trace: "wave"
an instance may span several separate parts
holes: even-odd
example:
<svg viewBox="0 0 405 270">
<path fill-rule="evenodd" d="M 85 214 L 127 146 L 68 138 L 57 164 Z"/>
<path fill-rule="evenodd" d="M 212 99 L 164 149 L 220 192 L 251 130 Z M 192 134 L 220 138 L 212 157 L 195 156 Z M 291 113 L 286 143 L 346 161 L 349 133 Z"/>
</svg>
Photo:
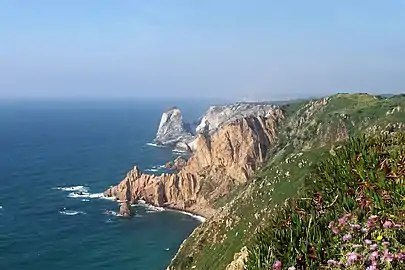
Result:
<svg viewBox="0 0 405 270">
<path fill-rule="evenodd" d="M 156 144 L 154 143 L 146 143 L 146 145 L 154 147 L 163 148 L 166 146 Z"/>
<path fill-rule="evenodd" d="M 206 221 L 206 218 L 203 217 L 198 215 L 193 214 L 188 212 L 176 210 L 172 210 L 189 216 L 191 216 L 193 218 L 198 220 L 203 223 L 204 222 Z"/>
<path fill-rule="evenodd" d="M 116 198 L 114 197 L 107 197 L 102 193 L 93 193 L 83 192 L 80 194 L 73 192 L 71 193 L 69 193 L 68 196 L 70 198 L 82 198 L 82 201 L 90 201 L 87 199 L 103 199 L 107 200 L 116 201 Z"/>
<path fill-rule="evenodd" d="M 158 207 L 148 204 L 143 200 L 137 200 L 139 201 L 135 204 L 131 205 L 132 206 L 141 206 L 145 208 L 147 213 L 157 212 L 161 212 L 166 210 L 176 212 L 187 215 L 203 223 L 204 222 L 206 221 L 206 218 L 203 217 L 198 215 L 187 212 L 174 209 L 167 208 L 167 209 L 163 207 Z"/>
<path fill-rule="evenodd" d="M 90 193 L 89 191 L 89 187 L 83 186 L 84 185 L 80 185 L 76 186 L 60 187 L 53 188 L 55 189 L 65 191 L 71 191 L 67 196 L 67 197 L 72 198 L 82 198 L 82 201 L 86 202 L 90 199 L 103 199 L 115 201 L 117 199 L 114 197 L 107 197 L 102 193 Z"/>
<path fill-rule="evenodd" d="M 145 208 L 147 213 L 158 212 L 166 211 L 165 210 L 165 208 L 161 207 L 159 207 L 148 204 L 143 200 L 137 200 L 139 201 L 135 204 L 130 206 L 137 206 L 137 205 Z"/>
<path fill-rule="evenodd" d="M 171 151 L 177 154 L 188 154 L 189 152 L 190 151 L 175 149 L 174 149 Z"/>
<path fill-rule="evenodd" d="M 71 192 L 73 193 L 69 193 L 68 197 L 73 198 L 100 198 L 104 197 L 104 194 L 102 193 L 91 193 L 85 192 L 79 193 Z"/>
<path fill-rule="evenodd" d="M 86 214 L 86 213 L 82 211 L 66 210 L 59 210 L 59 213 L 65 215 L 72 216 L 80 214 Z"/>
<path fill-rule="evenodd" d="M 158 169 L 152 168 L 150 169 L 145 169 L 145 171 L 152 172 L 157 172 L 160 170 Z"/>
<path fill-rule="evenodd" d="M 78 186 L 62 187 L 56 187 L 55 189 L 59 190 L 68 191 L 77 191 L 86 192 L 88 191 L 88 187 L 82 186 L 83 185 L 78 185 Z"/>
</svg>

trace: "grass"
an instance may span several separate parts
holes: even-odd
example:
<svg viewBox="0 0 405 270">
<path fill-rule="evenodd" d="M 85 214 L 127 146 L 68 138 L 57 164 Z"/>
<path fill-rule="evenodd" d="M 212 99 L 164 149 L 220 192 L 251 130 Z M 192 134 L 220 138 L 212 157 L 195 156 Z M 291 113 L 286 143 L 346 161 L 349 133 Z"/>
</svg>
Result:
<svg viewBox="0 0 405 270">
<path fill-rule="evenodd" d="M 405 224 L 405 136 L 402 132 L 373 138 L 360 137 L 352 139 L 327 160 L 319 163 L 314 171 L 307 175 L 305 187 L 299 192 L 298 198 L 292 198 L 267 221 L 266 228 L 260 231 L 251 247 L 247 269 L 268 269 L 280 265 L 302 269 L 331 269 L 345 267 L 353 270 L 370 266 L 373 261 L 371 255 L 373 250 L 363 244 L 366 239 L 377 245 L 378 266 L 387 269 L 404 269 L 405 254 L 400 258 L 405 250 L 404 232 L 402 228 Z M 361 232 L 356 233 L 349 229 L 349 223 L 362 228 Z M 387 222 L 398 225 L 397 229 L 381 226 Z M 376 220 L 375 226 L 371 227 L 367 225 L 372 217 Z M 390 246 L 385 248 L 382 242 Z"/>
<path fill-rule="evenodd" d="M 340 94 L 329 97 L 326 105 L 317 100 L 294 103 L 282 106 L 285 118 L 278 128 L 278 137 L 277 142 L 269 152 L 269 158 L 264 166 L 248 183 L 235 187 L 230 193 L 216 201 L 214 205 L 218 210 L 218 214 L 198 227 L 184 244 L 171 265 L 172 269 L 198 269 L 224 269 L 233 259 L 234 254 L 246 245 L 252 248 L 261 232 L 265 232 L 264 228 L 269 228 L 269 223 L 286 202 L 298 197 L 308 185 L 308 181 L 320 162 L 330 157 L 330 152 L 338 153 L 340 145 L 347 139 L 337 135 L 357 136 L 364 134 L 378 134 L 390 124 L 395 126 L 391 131 L 403 130 L 403 126 L 395 124 L 404 122 L 405 116 L 405 96 L 396 96 L 389 98 L 376 98 L 370 95 L 362 94 L 356 95 Z M 401 107 L 400 111 L 392 114 L 386 113 L 396 107 Z M 233 224 L 227 227 L 226 222 Z"/>
</svg>

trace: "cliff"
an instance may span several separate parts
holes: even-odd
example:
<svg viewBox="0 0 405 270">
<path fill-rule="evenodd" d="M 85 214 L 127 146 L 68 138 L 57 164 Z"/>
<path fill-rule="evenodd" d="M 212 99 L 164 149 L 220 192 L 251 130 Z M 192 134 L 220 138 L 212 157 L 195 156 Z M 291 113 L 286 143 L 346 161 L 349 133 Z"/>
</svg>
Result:
<svg viewBox="0 0 405 270">
<path fill-rule="evenodd" d="M 342 156 L 341 146 L 348 138 L 364 134 L 371 136 L 405 130 L 405 96 L 397 96 L 386 98 L 363 94 L 339 94 L 324 98 L 290 103 L 280 107 L 285 118 L 278 123 L 276 140 L 270 148 L 267 160 L 248 181 L 240 186 L 217 202 L 215 215 L 205 221 L 183 242 L 177 254 L 167 269 L 224 269 L 237 266 L 241 269 L 270 269 L 277 258 L 283 262 L 283 270 L 295 265 L 289 259 L 299 255 L 290 252 L 300 250 L 287 244 L 291 242 L 281 237 L 292 235 L 289 230 L 286 234 L 281 230 L 276 230 L 292 220 L 282 215 L 289 209 L 296 209 L 300 214 L 300 208 L 291 207 L 291 200 L 307 189 L 317 164 L 333 156 Z M 245 245 L 249 248 L 248 257 L 242 251 Z M 332 192 L 332 200 L 327 205 L 331 205 L 336 195 Z M 269 255 L 269 250 L 274 251 L 277 256 Z M 309 228 L 308 218 L 303 228 Z M 332 169 L 328 176 L 334 176 L 335 172 Z M 330 188 L 340 187 L 337 183 Z M 307 258 L 308 254 L 303 253 L 303 258 Z M 310 199 L 314 194 L 307 194 Z M 302 200 L 302 203 L 312 201 Z M 296 239 L 296 243 L 303 243 Z M 320 199 L 315 197 L 314 202 Z"/>
<path fill-rule="evenodd" d="M 153 204 L 176 208 L 197 213 L 206 216 L 207 220 L 195 229 L 191 235 L 184 241 L 167 269 L 264 269 L 271 268 L 276 259 L 282 260 L 283 266 L 293 266 L 294 262 L 290 259 L 294 256 L 301 258 L 295 253 L 300 247 L 288 246 L 289 241 L 282 237 L 291 235 L 290 231 L 286 234 L 278 228 L 292 223 L 289 218 L 294 210 L 302 216 L 302 210 L 319 211 L 305 205 L 298 206 L 290 203 L 320 202 L 310 188 L 310 193 L 305 195 L 309 200 L 298 201 L 293 199 L 311 186 L 314 170 L 319 162 L 346 155 L 351 151 L 342 150 L 342 145 L 348 138 L 364 134 L 368 136 L 387 134 L 405 129 L 405 96 L 395 96 L 387 98 L 363 94 L 339 94 L 329 97 L 307 101 L 293 102 L 279 107 L 271 107 L 265 114 L 259 110 L 256 115 L 250 108 L 248 115 L 238 114 L 231 114 L 229 109 L 224 109 L 226 117 L 220 117 L 222 110 L 212 106 L 201 119 L 197 134 L 189 144 L 195 146 L 191 158 L 180 166 L 178 173 L 157 176 L 144 174 L 134 167 L 120 184 L 106 191 L 106 195 L 134 202 L 141 199 Z M 315 222 L 306 218 L 304 227 L 295 229 L 309 228 Z M 335 181 L 331 188 L 339 187 L 339 181 L 331 177 L 330 181 Z M 341 169 L 345 161 L 331 162 Z M 363 162 L 356 149 L 356 157 L 350 160 Z M 337 170 L 331 169 L 326 177 L 333 176 Z M 277 256 L 269 255 L 268 250 L 277 251 Z M 354 175 L 361 171 L 360 167 L 350 173 Z M 335 200 L 334 192 L 327 198 Z M 330 200 L 328 207 L 337 206 Z M 320 218 L 324 225 L 329 223 Z M 401 153 L 394 158 L 401 157 Z M 326 262 L 320 261 L 320 265 Z"/>
<path fill-rule="evenodd" d="M 237 103 L 227 105 L 211 106 L 194 125 L 184 122 L 181 111 L 176 107 L 175 107 L 163 112 L 154 143 L 161 145 L 170 146 L 178 149 L 193 152 L 196 148 L 196 142 L 199 134 L 208 135 L 213 134 L 221 128 L 240 119 L 250 117 L 265 117 L 269 111 L 271 111 L 277 108 L 275 105 L 263 103 Z M 190 129 L 196 124 L 195 130 Z"/>
<path fill-rule="evenodd" d="M 227 124 L 239 119 L 246 117 L 253 116 L 259 117 L 264 116 L 270 111 L 277 108 L 275 105 L 263 103 L 237 103 L 233 104 L 220 106 L 212 106 L 206 111 L 201 119 L 200 124 L 196 128 L 196 133 L 206 134 L 205 133 L 211 134 Z"/>
<path fill-rule="evenodd" d="M 277 123 L 284 117 L 280 109 L 272 108 L 263 116 L 253 116 L 236 119 L 209 136 L 199 134 L 195 140 L 195 152 L 179 172 L 171 174 L 151 175 L 143 173 L 135 166 L 119 184 L 105 191 L 105 195 L 115 197 L 122 201 L 135 202 L 139 200 L 143 200 L 151 204 L 189 211 L 208 217 L 214 213 L 213 202 L 226 194 L 234 187 L 241 183 L 246 182 L 264 161 L 268 150 L 276 138 Z"/>
</svg>

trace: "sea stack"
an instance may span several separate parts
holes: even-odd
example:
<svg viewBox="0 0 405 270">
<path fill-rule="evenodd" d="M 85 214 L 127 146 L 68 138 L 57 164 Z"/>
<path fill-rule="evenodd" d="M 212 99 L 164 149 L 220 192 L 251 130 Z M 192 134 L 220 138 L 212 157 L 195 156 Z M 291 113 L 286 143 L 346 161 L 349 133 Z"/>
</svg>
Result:
<svg viewBox="0 0 405 270">
<path fill-rule="evenodd" d="M 159 145 L 174 147 L 182 150 L 187 151 L 189 150 L 188 143 L 194 139 L 189 123 L 184 122 L 183 117 L 181 111 L 177 107 L 173 107 L 163 113 L 161 119 L 156 136 L 153 142 Z"/>
<path fill-rule="evenodd" d="M 121 203 L 119 211 L 120 216 L 125 217 L 131 217 L 133 216 L 133 212 L 131 207 L 129 201 L 124 201 L 126 202 Z"/>
</svg>

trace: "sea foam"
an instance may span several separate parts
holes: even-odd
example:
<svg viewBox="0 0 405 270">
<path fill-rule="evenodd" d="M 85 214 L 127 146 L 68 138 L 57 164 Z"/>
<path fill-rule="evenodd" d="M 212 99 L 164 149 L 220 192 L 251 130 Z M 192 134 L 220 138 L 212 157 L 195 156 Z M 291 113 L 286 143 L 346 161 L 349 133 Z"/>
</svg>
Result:
<svg viewBox="0 0 405 270">
<path fill-rule="evenodd" d="M 154 143 L 146 143 L 146 145 L 154 147 L 164 148 L 166 146 L 156 144 Z"/>
<path fill-rule="evenodd" d="M 147 213 L 156 212 L 160 212 L 165 211 L 165 208 L 161 207 L 158 207 L 148 204 L 143 200 L 138 200 L 137 204 L 133 205 L 130 206 L 137 206 L 135 205 L 141 206 L 145 208 Z"/>
<path fill-rule="evenodd" d="M 68 191 L 77 191 L 86 192 L 88 191 L 88 187 L 82 186 L 83 185 L 78 185 L 78 186 L 62 187 L 56 187 L 55 189 L 59 190 Z"/>
<path fill-rule="evenodd" d="M 73 216 L 75 215 L 82 214 L 86 214 L 86 213 L 82 211 L 66 210 L 60 210 L 59 213 L 63 215 Z"/>
</svg>

